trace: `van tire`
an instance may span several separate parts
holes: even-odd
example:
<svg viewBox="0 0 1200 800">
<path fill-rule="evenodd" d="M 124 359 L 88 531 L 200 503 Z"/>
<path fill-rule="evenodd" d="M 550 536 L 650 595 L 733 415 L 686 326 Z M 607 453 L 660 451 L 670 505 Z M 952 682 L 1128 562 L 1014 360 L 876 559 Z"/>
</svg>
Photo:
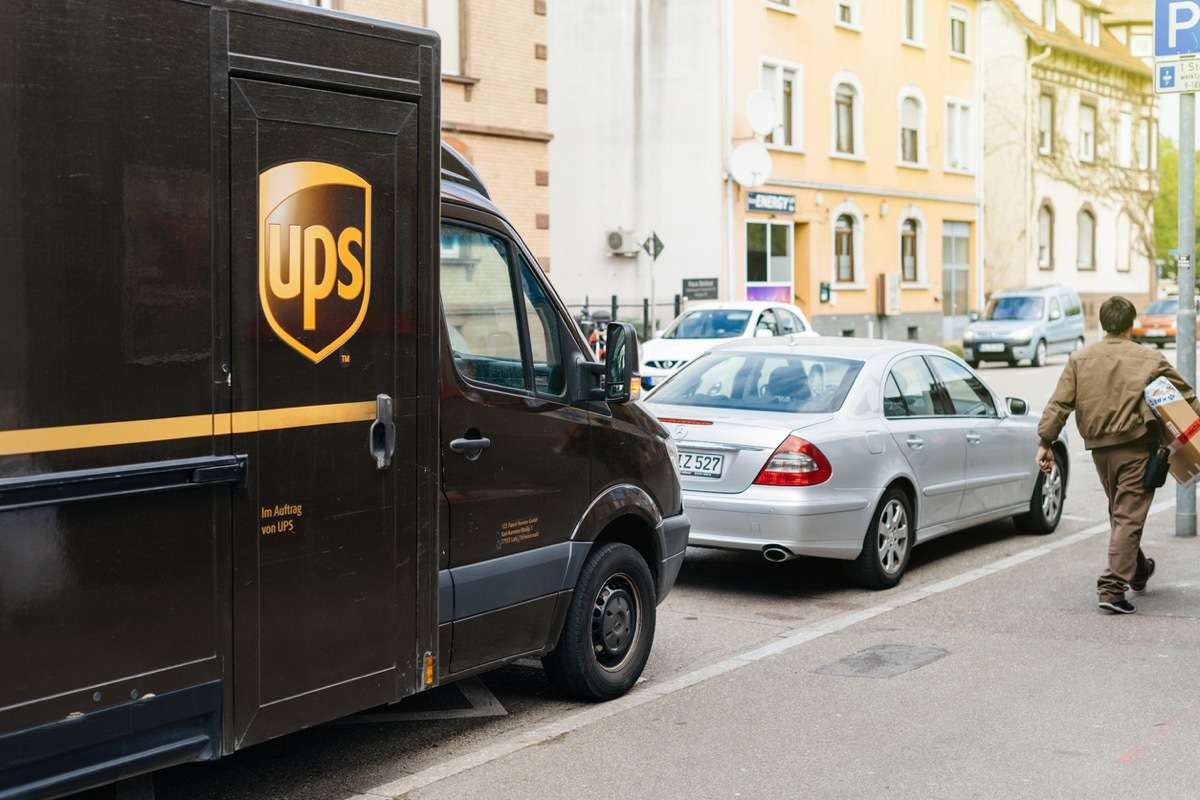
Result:
<svg viewBox="0 0 1200 800">
<path fill-rule="evenodd" d="M 541 660 L 548 678 L 558 690 L 580 699 L 591 701 L 605 701 L 624 695 L 640 677 L 650 653 L 656 622 L 656 598 L 653 578 L 644 560 L 635 549 L 623 543 L 609 542 L 595 548 L 585 562 L 572 596 L 557 646 Z"/>
<path fill-rule="evenodd" d="M 1034 354 L 1031 359 L 1031 366 L 1036 367 L 1040 367 L 1045 366 L 1046 362 L 1047 348 L 1044 340 L 1039 340 L 1035 348 Z"/>
</svg>

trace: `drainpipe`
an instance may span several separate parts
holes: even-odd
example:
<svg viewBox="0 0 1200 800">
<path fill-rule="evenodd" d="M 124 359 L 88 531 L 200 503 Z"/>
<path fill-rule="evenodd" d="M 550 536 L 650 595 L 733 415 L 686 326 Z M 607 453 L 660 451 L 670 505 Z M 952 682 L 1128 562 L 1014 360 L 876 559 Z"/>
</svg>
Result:
<svg viewBox="0 0 1200 800">
<path fill-rule="evenodd" d="M 1025 144 L 1021 151 L 1026 153 L 1030 163 L 1026 172 L 1026 194 L 1027 202 L 1032 201 L 1027 211 L 1026 222 L 1026 242 L 1027 250 L 1022 260 L 1021 285 L 1029 284 L 1028 276 L 1025 272 L 1030 254 L 1028 250 L 1029 230 L 1038 230 L 1038 220 L 1030 215 L 1030 210 L 1039 208 L 1038 200 L 1034 195 L 1034 166 L 1037 157 L 1028 153 L 1028 142 L 1033 141 L 1032 132 L 1035 121 L 1035 113 L 1026 113 L 1026 131 Z M 1047 44 L 1041 53 L 1031 57 L 1027 61 L 1026 79 L 1025 83 L 1027 92 L 1032 93 L 1033 67 L 1048 57 L 1054 52 L 1052 46 Z M 1035 261 L 1037 257 L 1037 240 L 1032 251 Z M 1056 114 L 1060 105 L 1056 101 L 1054 107 Z M 1027 95 L 1025 103 L 1026 109 L 1030 108 Z M 1052 134 L 1056 126 L 1052 120 Z M 1050 242 L 1056 241 L 1052 233 Z M 1033 226 L 1029 224 L 1032 218 Z M 1053 262 L 1053 252 L 1050 258 Z"/>
<path fill-rule="evenodd" d="M 734 288 L 736 284 L 735 221 L 735 203 L 736 185 L 731 172 L 731 163 L 733 148 L 733 137 L 734 115 L 733 107 L 734 89 L 733 85 L 734 77 L 733 59 L 734 55 L 733 23 L 734 19 L 733 7 L 734 0 L 726 0 L 724 5 L 725 13 L 725 44 L 724 70 L 725 96 L 724 101 L 725 111 L 724 152 L 725 160 L 726 230 L 727 287 L 724 293 L 728 300 L 735 300 Z"/>
</svg>

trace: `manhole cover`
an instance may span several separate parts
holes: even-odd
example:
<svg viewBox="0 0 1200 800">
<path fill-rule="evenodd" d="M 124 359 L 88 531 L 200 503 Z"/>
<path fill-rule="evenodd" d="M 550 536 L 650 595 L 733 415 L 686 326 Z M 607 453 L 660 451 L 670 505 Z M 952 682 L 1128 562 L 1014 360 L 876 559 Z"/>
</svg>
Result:
<svg viewBox="0 0 1200 800">
<path fill-rule="evenodd" d="M 948 651 L 942 649 L 896 645 L 880 645 L 856 653 L 817 670 L 821 674 L 856 677 L 889 678 L 921 667 L 947 655 Z"/>
</svg>

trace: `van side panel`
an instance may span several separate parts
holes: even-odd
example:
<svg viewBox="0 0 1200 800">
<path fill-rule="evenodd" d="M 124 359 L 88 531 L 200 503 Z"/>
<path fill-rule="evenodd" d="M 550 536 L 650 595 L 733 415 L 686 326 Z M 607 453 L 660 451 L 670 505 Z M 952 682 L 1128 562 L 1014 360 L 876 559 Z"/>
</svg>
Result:
<svg viewBox="0 0 1200 800">
<path fill-rule="evenodd" d="M 226 0 L 48 0 L 0 4 L 0 152 L 0 280 L 0 548 L 0 797 L 51 797 L 187 760 L 215 758 L 240 746 L 424 689 L 424 658 L 437 655 L 437 264 L 439 68 L 435 33 L 282 4 Z M 345 182 L 329 194 L 375 201 L 371 237 L 343 212 L 299 222 L 301 247 L 283 252 L 275 286 L 296 300 L 294 317 L 261 294 L 263 173 L 299 161 L 324 163 L 321 175 L 357 173 L 370 187 Z M 321 210 L 281 194 L 279 208 L 320 216 Z M 373 449 L 394 423 L 395 444 L 382 464 Z M 346 337 L 321 340 L 331 320 Z M 282 221 L 288 246 L 293 220 Z"/>
</svg>

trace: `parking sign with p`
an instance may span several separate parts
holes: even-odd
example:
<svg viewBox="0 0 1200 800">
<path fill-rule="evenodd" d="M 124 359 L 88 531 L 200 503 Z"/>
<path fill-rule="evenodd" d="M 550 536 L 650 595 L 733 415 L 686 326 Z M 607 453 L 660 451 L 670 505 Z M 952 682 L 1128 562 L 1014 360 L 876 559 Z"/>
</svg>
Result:
<svg viewBox="0 0 1200 800">
<path fill-rule="evenodd" d="M 1200 54 L 1200 2 L 1196 0 L 1156 0 L 1154 24 L 1155 52 L 1156 57 L 1182 56 Z"/>
</svg>

